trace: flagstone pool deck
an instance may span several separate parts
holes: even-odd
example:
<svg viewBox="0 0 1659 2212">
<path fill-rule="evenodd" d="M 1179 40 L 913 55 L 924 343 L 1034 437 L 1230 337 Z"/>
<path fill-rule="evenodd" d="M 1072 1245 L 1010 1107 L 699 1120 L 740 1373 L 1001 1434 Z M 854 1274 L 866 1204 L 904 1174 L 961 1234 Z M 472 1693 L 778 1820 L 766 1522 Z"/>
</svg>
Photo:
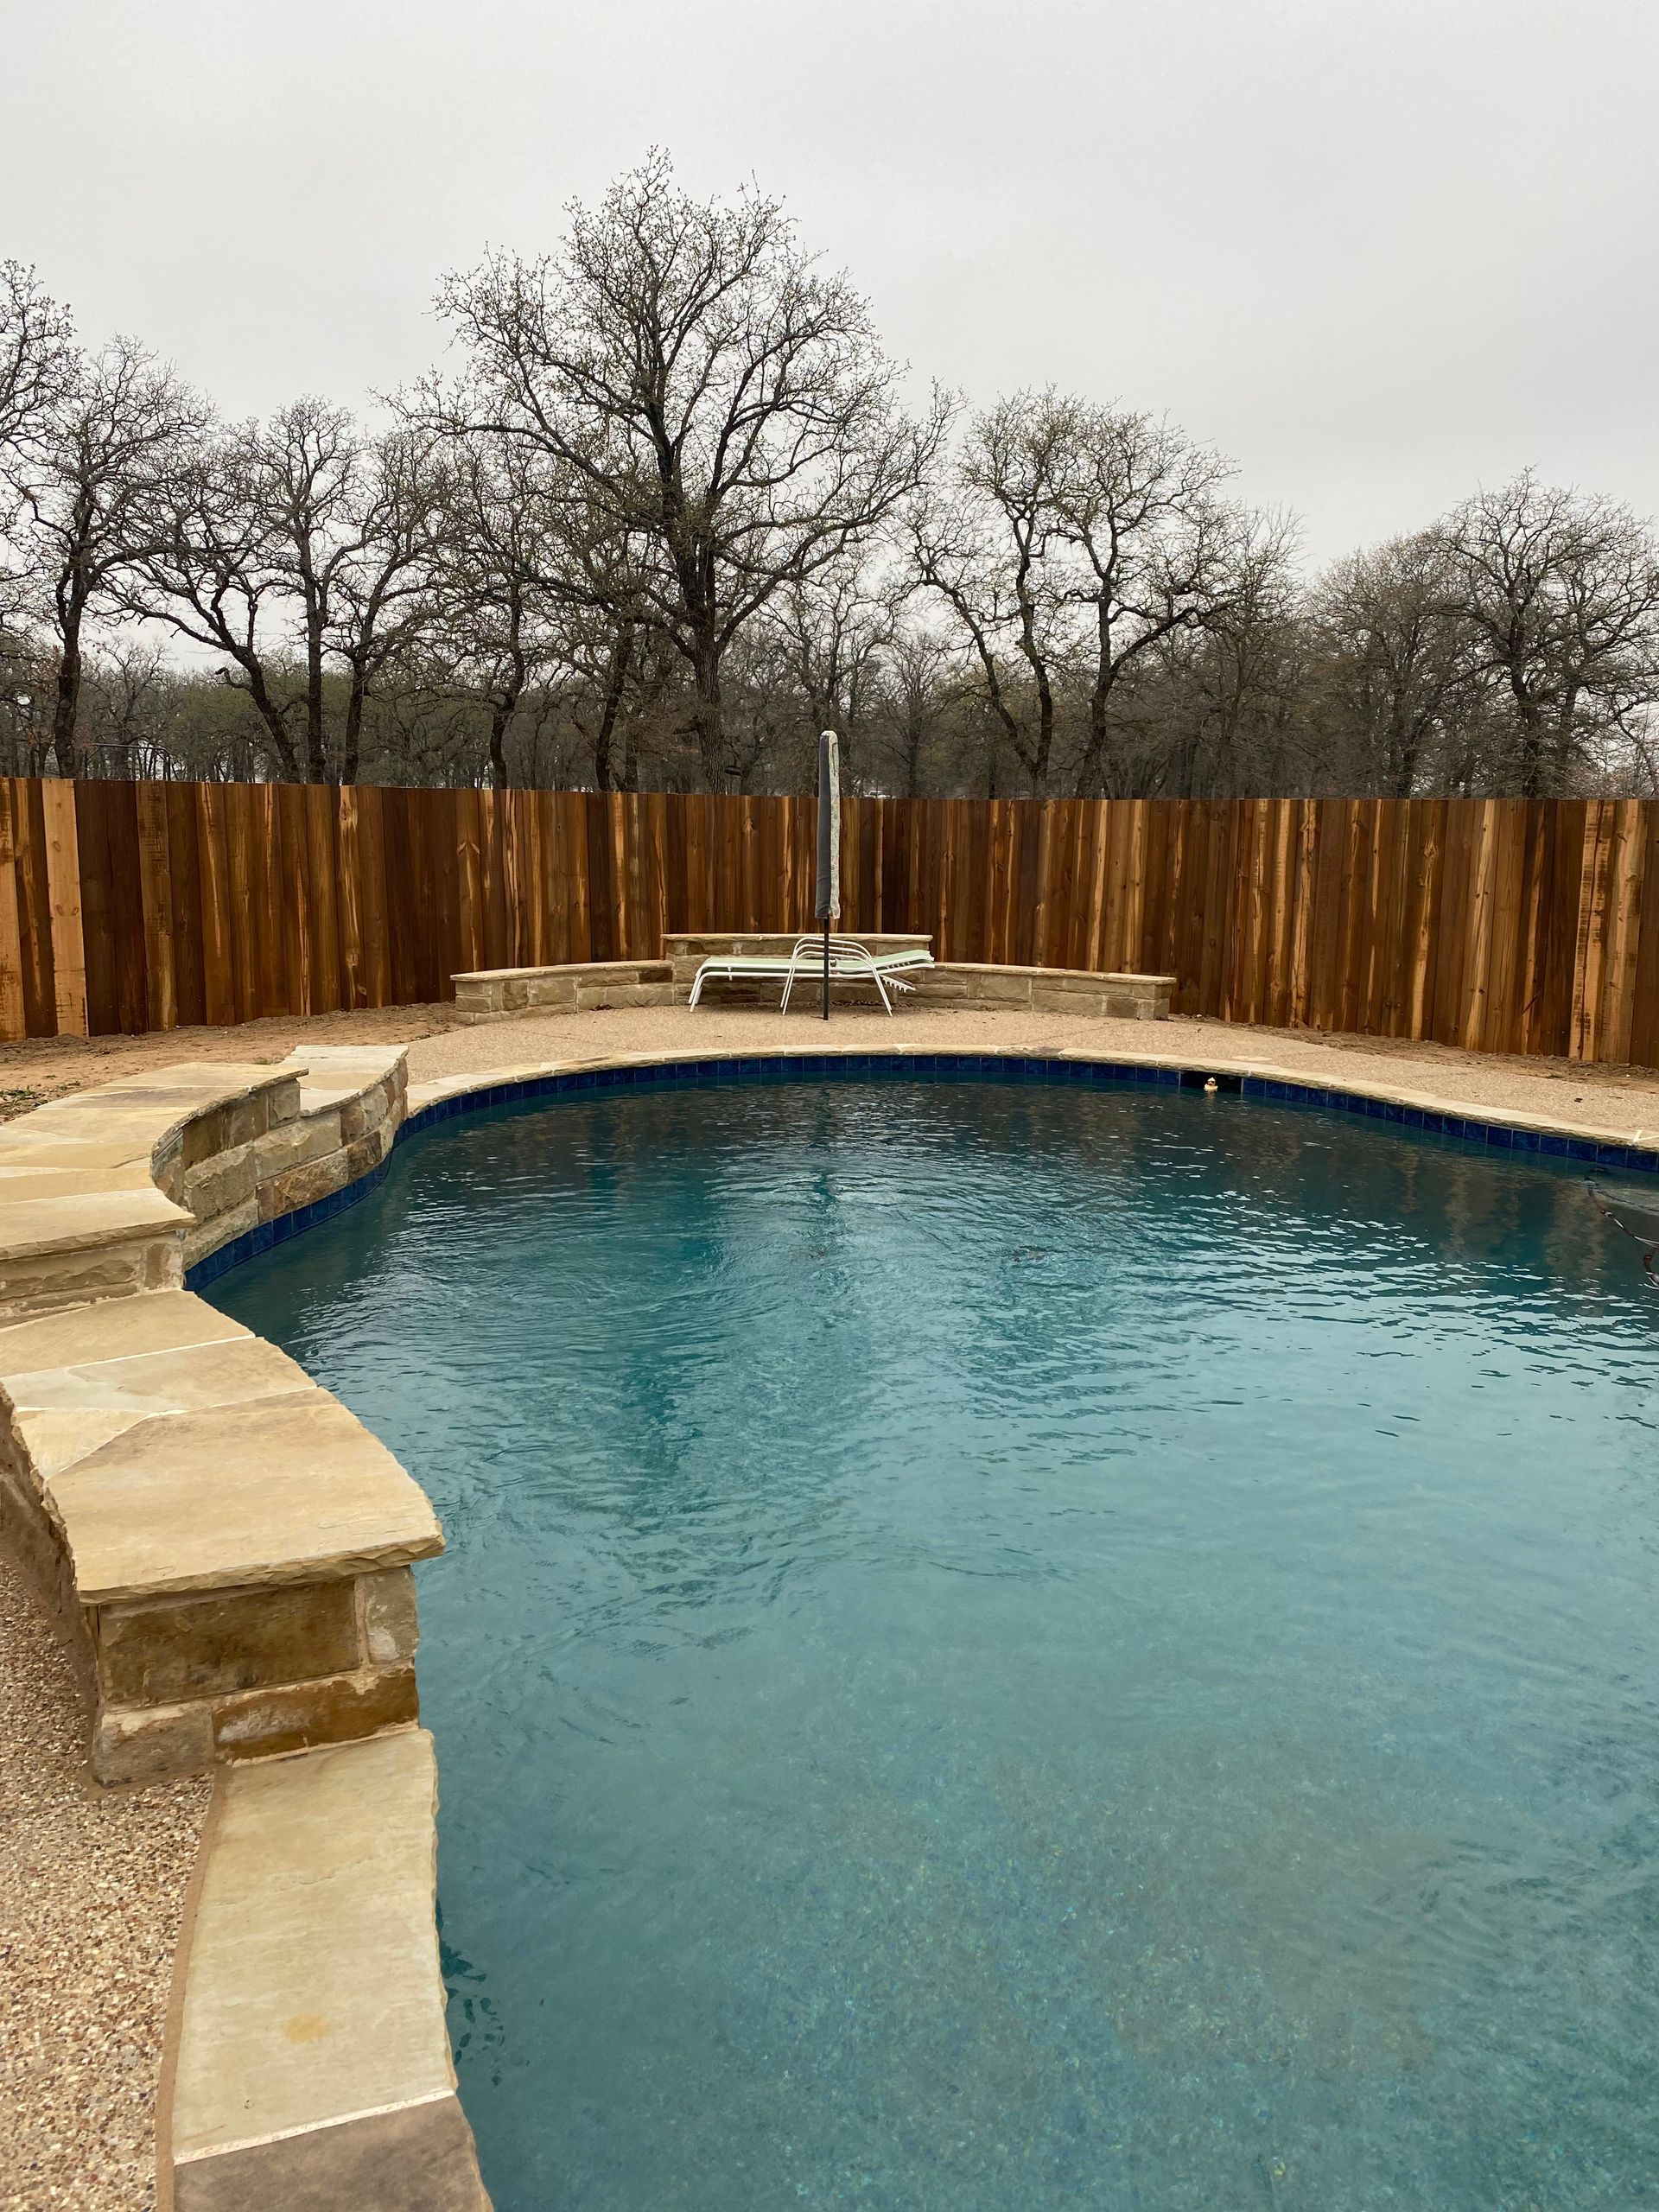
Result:
<svg viewBox="0 0 1659 2212">
<path fill-rule="evenodd" d="M 211 1787 L 203 1777 L 106 1792 L 92 1781 L 86 1762 L 86 1719 L 70 1657 L 16 1569 L 0 1557 L 0 2206 L 7 2212 L 139 2212 L 155 2202 L 153 2120 L 172 1958 Z M 443 1008 L 397 1009 L 316 1023 L 264 1022 L 249 1030 L 105 1040 L 50 1062 L 53 1091 L 96 1084 L 181 1059 L 277 1059 L 320 1035 L 330 1044 L 408 1039 L 410 1086 L 614 1056 L 899 1050 L 1147 1055 L 1217 1068 L 1264 1066 L 1331 1086 L 1351 1084 L 1468 1109 L 1535 1117 L 1613 1138 L 1659 1139 L 1659 1073 L 1491 1058 L 1424 1045 L 1320 1037 L 1176 1019 L 1157 1024 L 1024 1013 L 910 1011 L 892 1017 L 839 1002 L 827 1030 L 814 1014 L 677 1005 L 521 1018 L 480 1027 L 450 1028 Z M 0 1048 L 0 1086 L 39 1084 L 45 1062 L 28 1048 Z"/>
</svg>

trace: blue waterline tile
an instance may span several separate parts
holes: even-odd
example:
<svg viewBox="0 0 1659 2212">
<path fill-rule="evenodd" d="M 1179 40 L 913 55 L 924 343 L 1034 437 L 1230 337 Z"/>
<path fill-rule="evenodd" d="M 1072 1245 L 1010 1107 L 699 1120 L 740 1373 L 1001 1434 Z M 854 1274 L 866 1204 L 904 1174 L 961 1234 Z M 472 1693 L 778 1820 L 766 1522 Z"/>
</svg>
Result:
<svg viewBox="0 0 1659 2212">
<path fill-rule="evenodd" d="M 1184 1079 L 1204 1072 L 1174 1066 L 947 1052 L 753 1056 L 664 1066 L 579 1071 L 499 1084 L 428 1103 L 399 1128 L 393 1146 L 443 1122 L 510 1103 L 550 1100 L 605 1090 L 671 1090 L 741 1082 L 880 1076 L 956 1078 L 989 1076 L 1019 1083 L 1179 1088 Z M 1342 1112 L 1500 1150 L 1557 1158 L 1610 1170 L 1659 1175 L 1659 1149 L 1524 1130 L 1434 1109 L 1404 1106 L 1323 1086 L 1246 1075 L 1238 1082 L 1240 1094 L 1265 1102 Z M 309 1205 L 244 1233 L 187 1271 L 186 1287 L 200 1291 L 237 1267 L 359 1203 L 380 1186 L 391 1168 L 391 1154 L 363 1177 Z"/>
</svg>

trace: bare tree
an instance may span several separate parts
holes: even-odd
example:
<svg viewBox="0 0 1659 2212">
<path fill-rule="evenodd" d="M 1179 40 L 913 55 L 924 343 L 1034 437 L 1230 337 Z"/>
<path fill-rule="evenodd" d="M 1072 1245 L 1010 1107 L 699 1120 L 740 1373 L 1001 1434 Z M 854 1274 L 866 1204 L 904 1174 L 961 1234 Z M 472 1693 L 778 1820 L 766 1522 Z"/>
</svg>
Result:
<svg viewBox="0 0 1659 2212">
<path fill-rule="evenodd" d="M 1610 741 L 1633 744 L 1659 689 L 1659 546 L 1629 509 L 1608 499 L 1542 486 L 1530 469 L 1496 492 L 1481 492 L 1454 512 L 1439 531 L 1451 575 L 1445 607 L 1473 640 L 1477 667 L 1503 690 L 1514 719 L 1516 788 L 1526 798 L 1570 789 L 1574 769 L 1597 761 L 1598 748 Z"/>
<path fill-rule="evenodd" d="M 902 579 L 881 579 L 865 558 L 849 555 L 809 578 L 791 582 L 779 593 L 757 626 L 766 645 L 766 665 L 772 685 L 790 702 L 774 772 L 783 789 L 800 788 L 813 779 L 818 733 L 830 727 L 842 734 L 843 770 L 850 788 L 858 789 L 870 781 L 870 727 L 884 659 L 894 633 L 897 605 L 903 594 Z"/>
<path fill-rule="evenodd" d="M 969 426 L 948 487 L 925 493 L 908 508 L 908 552 L 917 579 L 941 601 L 977 663 L 987 706 L 1023 772 L 1032 797 L 1046 796 L 1052 770 L 1059 701 L 1076 648 L 1075 605 L 1060 551 L 1057 495 L 1062 463 L 1058 423 L 1028 411 L 1015 400 L 975 416 Z"/>
<path fill-rule="evenodd" d="M 152 486 L 200 416 L 200 404 L 169 370 L 131 340 L 118 340 L 79 364 L 67 387 L 20 442 L 18 485 L 58 654 L 52 725 L 53 747 L 60 775 L 73 776 L 79 768 L 77 727 L 87 626 L 101 615 L 118 611 L 120 587 L 143 555 Z"/>
<path fill-rule="evenodd" d="M 448 493 L 439 444 L 429 431 L 397 423 L 378 437 L 366 436 L 346 412 L 307 397 L 279 411 L 270 423 L 200 435 L 155 488 L 149 542 L 128 599 L 131 608 L 226 656 L 220 680 L 247 694 L 264 726 L 278 773 L 290 779 L 354 781 L 359 769 L 365 706 L 400 654 L 407 653 L 434 620 L 430 590 Z M 327 680 L 335 671 L 345 677 L 338 740 L 331 736 Z"/>
<path fill-rule="evenodd" d="M 640 549 L 629 575 L 633 603 L 613 610 L 661 630 L 685 660 L 692 680 L 691 726 L 705 785 L 718 789 L 728 778 L 721 665 L 734 639 L 783 586 L 809 576 L 874 531 L 913 488 L 942 433 L 943 408 L 918 425 L 899 404 L 897 372 L 877 342 L 867 304 L 844 276 L 820 274 L 778 201 L 749 192 L 734 207 L 696 202 L 676 187 L 668 157 L 655 153 L 592 209 L 573 205 L 569 240 L 558 257 L 530 264 L 502 254 L 447 283 L 439 304 L 470 346 L 476 380 L 493 403 L 477 425 L 531 443 L 583 479 L 606 530 Z"/>
<path fill-rule="evenodd" d="M 353 474 L 353 494 L 341 541 L 329 550 L 330 582 L 323 644 L 347 677 L 336 773 L 340 782 L 355 783 L 359 769 L 365 706 L 397 661 L 423 644 L 435 623 L 433 586 L 440 538 L 445 526 L 450 486 L 443 451 L 436 438 L 425 429 L 399 423 L 365 446 Z"/>
<path fill-rule="evenodd" d="M 75 378 L 77 366 L 72 316 L 40 286 L 34 270 L 15 260 L 0 261 L 0 451 L 16 446 L 62 403 Z"/>
<path fill-rule="evenodd" d="M 1449 606 L 1452 580 L 1444 546 L 1433 532 L 1422 532 L 1351 555 L 1330 569 L 1313 592 L 1307 608 L 1313 684 L 1310 706 L 1329 765 L 1344 788 L 1404 798 L 1445 777 L 1449 733 L 1475 706 L 1476 664 L 1471 632 Z"/>
<path fill-rule="evenodd" d="M 537 583 L 545 563 L 546 524 L 536 456 L 514 442 L 474 435 L 450 441 L 450 498 L 438 565 L 439 638 L 454 682 L 481 699 L 488 715 L 487 752 L 490 782 L 499 790 L 510 782 L 505 745 L 520 701 L 550 658 Z"/>
<path fill-rule="evenodd" d="M 41 287 L 33 270 L 14 260 L 0 261 L 0 653 L 13 663 L 29 656 L 29 636 L 45 619 L 43 582 L 35 558 L 41 549 L 25 546 L 18 528 L 23 508 L 17 485 L 29 473 L 22 449 L 62 402 L 75 376 L 77 364 L 71 317 Z M 17 712 L 14 687 L 11 711 Z"/>
<path fill-rule="evenodd" d="M 869 779 L 874 788 L 906 798 L 919 798 L 950 780 L 957 763 L 950 754 L 960 748 L 958 697 L 962 688 L 960 652 L 950 642 L 912 623 L 893 628 L 884 644 L 870 704 Z"/>
<path fill-rule="evenodd" d="M 1218 494 L 1232 465 L 1150 415 L 1049 395 L 1022 395 L 1011 405 L 1043 425 L 1042 436 L 1053 453 L 1055 524 L 1079 571 L 1071 594 L 1086 611 L 1090 671 L 1087 721 L 1077 783 L 1084 796 L 1122 787 L 1109 757 L 1109 725 L 1115 692 L 1127 671 L 1172 632 L 1214 626 L 1225 613 L 1243 572 L 1240 555 L 1248 524 Z"/>
<path fill-rule="evenodd" d="M 531 690 L 563 674 L 575 683 L 578 723 L 596 698 L 597 723 L 582 734 L 591 745 L 598 788 L 610 789 L 617 779 L 611 753 L 623 706 L 638 674 L 644 632 L 628 539 L 610 527 L 589 495 L 585 478 L 529 441 L 476 431 L 446 435 L 449 486 L 438 570 L 443 636 L 457 678 L 474 688 L 488 707 L 490 775 L 498 788 L 509 782 L 508 741 L 519 706 Z M 415 409 L 416 419 L 442 419 L 443 401 L 429 391 Z"/>
<path fill-rule="evenodd" d="M 1128 672 L 1174 632 L 1194 630 L 1218 617 L 1237 578 L 1243 520 L 1219 495 L 1230 466 L 1163 421 L 1049 391 L 1017 392 L 973 418 L 957 457 L 950 494 L 918 504 L 911 516 L 911 551 L 918 577 L 942 600 L 978 663 L 987 705 L 1037 797 L 1052 788 L 1064 720 L 1076 725 L 1071 755 L 1076 787 L 1088 794 L 1125 788 L 1134 772 L 1127 759 L 1113 759 L 1111 724 L 1115 697 Z"/>
<path fill-rule="evenodd" d="M 259 720 L 276 773 L 284 780 L 300 781 L 308 690 L 289 680 L 291 632 L 285 622 L 286 583 L 275 554 L 258 435 L 252 427 L 236 433 L 207 426 L 183 446 L 153 486 L 143 553 L 126 586 L 130 610 L 220 656 L 216 682 L 245 696 Z M 321 716 L 321 671 L 315 701 Z"/>
</svg>

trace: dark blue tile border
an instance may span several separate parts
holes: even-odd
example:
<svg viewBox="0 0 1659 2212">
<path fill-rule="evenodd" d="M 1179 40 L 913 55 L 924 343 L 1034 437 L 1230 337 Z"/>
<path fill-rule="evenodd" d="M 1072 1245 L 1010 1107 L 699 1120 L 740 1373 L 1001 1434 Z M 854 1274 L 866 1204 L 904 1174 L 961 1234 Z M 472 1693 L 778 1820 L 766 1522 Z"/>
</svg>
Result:
<svg viewBox="0 0 1659 2212">
<path fill-rule="evenodd" d="M 1659 1147 L 1599 1141 L 1520 1128 L 1427 1109 L 1408 1107 L 1330 1087 L 1240 1072 L 1237 1069 L 958 1052 L 873 1054 L 782 1054 L 570 1071 L 497 1084 L 430 1103 L 404 1119 L 392 1147 L 442 1122 L 508 1103 L 550 1102 L 597 1091 L 649 1091 L 783 1080 L 867 1079 L 873 1077 L 969 1078 L 1094 1087 L 1201 1088 L 1212 1074 L 1227 1092 L 1274 1104 L 1341 1112 L 1504 1151 L 1536 1154 L 1625 1173 L 1659 1173 Z M 188 1270 L 184 1287 L 200 1292 L 233 1268 L 359 1202 L 379 1186 L 393 1164 L 391 1154 L 375 1168 L 340 1191 L 237 1237 Z"/>
</svg>

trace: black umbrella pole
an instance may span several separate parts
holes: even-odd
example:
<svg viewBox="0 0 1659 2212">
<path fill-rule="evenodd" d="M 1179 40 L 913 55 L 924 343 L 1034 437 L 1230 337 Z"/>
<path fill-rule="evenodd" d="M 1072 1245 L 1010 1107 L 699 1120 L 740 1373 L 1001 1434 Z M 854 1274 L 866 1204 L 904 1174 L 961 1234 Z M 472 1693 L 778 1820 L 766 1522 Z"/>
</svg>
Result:
<svg viewBox="0 0 1659 2212">
<path fill-rule="evenodd" d="M 827 1022 L 830 1017 L 830 932 L 829 921 L 826 917 L 823 926 L 823 1019 Z"/>
</svg>

